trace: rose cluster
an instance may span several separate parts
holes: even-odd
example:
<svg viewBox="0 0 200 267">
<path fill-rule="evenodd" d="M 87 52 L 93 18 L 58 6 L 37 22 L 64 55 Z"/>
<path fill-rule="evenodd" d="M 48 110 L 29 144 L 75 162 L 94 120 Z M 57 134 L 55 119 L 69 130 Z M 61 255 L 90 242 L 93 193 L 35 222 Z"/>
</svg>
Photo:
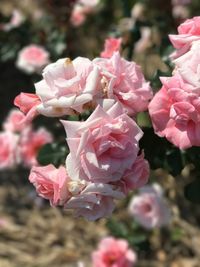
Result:
<svg viewBox="0 0 200 267">
<path fill-rule="evenodd" d="M 111 58 L 97 58 L 92 61 L 86 58 L 79 57 L 72 61 L 68 59 L 61 59 L 47 66 L 43 72 L 43 79 L 35 84 L 36 94 L 21 93 L 15 100 L 15 104 L 26 114 L 26 121 L 32 120 L 34 116 L 41 114 L 52 117 L 60 117 L 66 115 L 82 114 L 89 110 L 92 114 L 84 121 L 61 120 L 66 132 L 68 146 L 70 150 L 66 160 L 66 167 L 62 166 L 58 168 L 52 165 L 41 167 L 33 167 L 29 178 L 36 188 L 39 195 L 49 200 L 52 205 L 61 205 L 68 209 L 74 209 L 77 216 L 83 216 L 90 220 L 94 220 L 111 214 L 114 208 L 114 199 L 121 199 L 131 190 L 142 186 L 148 181 L 149 168 L 148 164 L 139 148 L 139 141 L 144 134 L 133 119 L 138 112 L 146 110 L 149 100 L 152 96 L 152 92 L 148 82 L 146 82 L 140 68 L 133 62 L 129 62 L 123 59 L 117 51 Z"/>
<path fill-rule="evenodd" d="M 0 169 L 11 169 L 16 167 L 17 165 L 22 164 L 26 167 L 30 167 L 38 165 L 37 159 L 37 155 L 38 151 L 44 144 L 49 143 L 53 141 L 53 137 L 46 129 L 42 127 L 36 130 L 34 130 L 30 122 L 25 121 L 25 115 L 21 111 L 13 109 L 11 110 L 3 124 L 3 131 L 0 132 Z"/>
<path fill-rule="evenodd" d="M 176 51 L 172 56 L 175 67 L 172 77 L 162 77 L 161 81 L 163 85 L 161 89 L 154 97 L 149 106 L 149 111 L 155 132 L 161 137 L 165 137 L 173 144 L 181 149 L 185 149 L 194 146 L 200 146 L 200 137 L 199 133 L 200 129 L 200 82 L 199 78 L 200 72 L 200 24 L 200 17 L 196 17 L 187 20 L 178 27 L 178 35 L 170 35 L 170 39 Z"/>
</svg>

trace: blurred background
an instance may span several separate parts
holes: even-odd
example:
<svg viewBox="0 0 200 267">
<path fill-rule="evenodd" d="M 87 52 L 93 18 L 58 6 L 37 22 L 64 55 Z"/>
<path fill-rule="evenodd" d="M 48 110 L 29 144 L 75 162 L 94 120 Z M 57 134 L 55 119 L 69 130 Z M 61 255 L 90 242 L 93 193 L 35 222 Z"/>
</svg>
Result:
<svg viewBox="0 0 200 267">
<path fill-rule="evenodd" d="M 151 173 L 151 182 L 157 182 L 162 186 L 166 200 L 170 207 L 172 220 L 166 227 L 147 230 L 137 223 L 127 210 L 132 194 L 125 200 L 119 203 L 112 217 L 108 219 L 102 219 L 96 222 L 88 222 L 83 219 L 75 219 L 73 215 L 60 209 L 50 207 L 49 203 L 37 196 L 33 187 L 28 180 L 30 164 L 20 164 L 12 168 L 1 168 L 0 173 L 0 267 L 79 267 L 82 261 L 86 267 L 91 266 L 91 254 L 102 238 L 108 235 L 126 239 L 132 248 L 137 252 L 138 260 L 136 266 L 153 267 L 200 267 L 200 214 L 198 204 L 192 204 L 184 198 L 183 188 L 193 178 L 193 166 L 186 166 L 178 162 L 179 158 L 172 153 L 169 161 L 163 158 L 161 147 L 168 146 L 168 143 L 153 135 L 149 122 L 147 114 L 143 114 L 137 119 L 146 134 L 142 141 L 142 145 L 153 169 Z M 40 80 L 42 68 L 49 63 L 64 57 L 74 58 L 81 56 L 90 58 L 99 57 L 104 48 L 104 43 L 107 38 L 121 38 L 121 44 L 120 53 L 128 60 L 133 60 L 141 66 L 145 76 L 151 83 L 154 92 L 160 88 L 159 76 L 170 76 L 173 67 L 168 56 L 174 51 L 168 38 L 168 33 L 176 33 L 178 25 L 186 19 L 200 14 L 200 0 L 187 0 L 183 1 L 175 0 L 109 0 L 89 1 L 87 6 L 82 4 L 75 0 L 0 0 L 0 120 L 2 124 L 2 131 L 9 112 L 14 107 L 13 100 L 21 92 L 34 93 L 34 83 Z M 54 136 L 59 137 L 63 142 L 65 137 L 55 119 L 39 117 L 34 123 L 35 132 L 43 125 Z M 29 46 L 34 47 L 31 54 L 39 57 L 35 47 L 42 50 L 44 59 L 42 63 L 27 70 L 21 54 Z"/>
</svg>

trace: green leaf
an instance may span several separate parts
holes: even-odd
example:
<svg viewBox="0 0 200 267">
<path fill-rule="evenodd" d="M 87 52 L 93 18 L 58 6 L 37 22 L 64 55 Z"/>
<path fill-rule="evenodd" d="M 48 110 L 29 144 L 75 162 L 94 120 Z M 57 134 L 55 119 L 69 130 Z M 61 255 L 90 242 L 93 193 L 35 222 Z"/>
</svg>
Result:
<svg viewBox="0 0 200 267">
<path fill-rule="evenodd" d="M 130 244 L 134 246 L 142 243 L 146 241 L 147 240 L 147 236 L 145 234 L 139 233 L 141 234 L 137 233 L 137 234 L 133 232 L 129 238 L 128 236 L 128 240 Z"/>
<path fill-rule="evenodd" d="M 183 229 L 182 229 L 178 227 L 177 227 L 173 229 L 171 233 L 171 239 L 174 241 L 178 241 L 183 237 L 184 233 Z"/>
<path fill-rule="evenodd" d="M 65 163 L 65 160 L 68 153 L 67 144 L 66 146 L 55 144 L 57 143 L 50 143 L 52 144 L 47 144 L 42 147 L 39 151 L 37 158 L 38 161 L 40 165 L 45 165 L 52 164 L 58 167 L 60 165 Z"/>
<path fill-rule="evenodd" d="M 128 230 L 126 226 L 126 225 L 121 222 L 117 221 L 114 219 L 109 219 L 107 223 L 107 227 L 108 227 L 112 234 L 113 235 L 117 237 L 126 238 L 128 235 Z"/>
<path fill-rule="evenodd" d="M 141 127 L 152 127 L 151 121 L 148 113 L 146 112 L 140 112 L 137 116 L 137 124 Z"/>
<path fill-rule="evenodd" d="M 180 150 L 178 149 L 173 149 L 168 151 L 167 150 L 166 157 L 166 166 L 170 173 L 174 176 L 175 176 L 179 175 L 184 167 L 184 164 L 182 155 Z"/>
</svg>

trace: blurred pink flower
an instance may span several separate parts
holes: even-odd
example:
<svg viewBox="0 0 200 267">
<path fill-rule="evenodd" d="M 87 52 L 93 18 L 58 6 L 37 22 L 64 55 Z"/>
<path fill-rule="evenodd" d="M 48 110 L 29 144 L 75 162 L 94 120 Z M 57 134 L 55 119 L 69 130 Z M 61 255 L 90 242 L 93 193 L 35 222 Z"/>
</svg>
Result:
<svg viewBox="0 0 200 267">
<path fill-rule="evenodd" d="M 113 186 L 108 184 L 98 183 L 89 183 L 82 181 L 76 179 L 71 181 L 68 186 L 69 191 L 74 195 L 68 200 L 64 206 L 67 209 L 71 209 L 75 210 L 75 216 L 81 216 L 85 217 L 88 221 L 93 221 L 103 217 L 107 217 L 111 215 L 115 206 L 113 199 L 120 199 L 124 197 L 124 194 L 118 190 Z"/>
<path fill-rule="evenodd" d="M 112 237 L 107 237 L 103 239 L 102 239 L 100 243 L 99 244 L 98 249 L 92 253 L 92 259 L 93 267 L 131 267 L 135 266 L 135 264 L 137 260 L 137 256 L 135 252 L 131 249 L 128 247 L 128 243 L 126 240 L 122 239 L 116 239 Z"/>
<path fill-rule="evenodd" d="M 126 170 L 131 168 L 137 158 L 139 150 L 139 146 L 138 142 L 143 134 L 141 130 L 133 120 L 128 115 L 124 114 L 122 109 L 117 102 L 113 107 L 106 112 L 99 106 L 95 110 L 89 118 L 85 122 L 62 121 L 66 131 L 68 144 L 70 149 L 70 153 L 67 158 L 66 163 L 69 175 L 75 179 L 84 179 L 88 181 L 104 183 L 119 181 L 123 176 Z"/>
<path fill-rule="evenodd" d="M 184 54 L 190 49 L 193 42 L 197 40 L 200 40 L 200 30 L 199 26 L 200 22 L 200 16 L 196 16 L 198 17 L 193 17 L 192 19 L 188 19 L 178 27 L 178 35 L 174 35 L 170 34 L 169 37 L 172 44 L 177 50 L 176 52 L 172 54 L 172 58 L 176 58 L 179 57 Z"/>
<path fill-rule="evenodd" d="M 98 58 L 93 60 L 94 64 L 100 67 L 101 72 L 101 76 L 102 90 L 105 98 L 110 98 L 122 104 L 123 108 L 127 112 L 131 115 L 136 115 L 136 113 L 146 110 L 148 106 L 149 101 L 152 97 L 152 91 L 148 81 L 146 82 L 140 68 L 136 63 L 127 61 L 120 56 L 119 52 L 115 52 L 110 59 Z"/>
<path fill-rule="evenodd" d="M 73 26 L 77 27 L 82 25 L 85 21 L 88 14 L 89 14 L 96 10 L 95 9 L 99 2 L 99 0 L 79 0 L 74 6 L 71 14 L 70 21 Z"/>
<path fill-rule="evenodd" d="M 165 137 L 172 143 L 177 146 L 181 149 L 185 149 L 194 146 L 200 146 L 200 137 L 198 133 L 200 132 L 200 105 L 199 88 L 198 90 L 190 84 L 185 82 L 178 72 L 172 77 L 166 77 L 160 78 L 164 86 L 156 94 L 149 105 L 149 112 L 153 125 L 155 132 L 160 136 Z"/>
<path fill-rule="evenodd" d="M 20 139 L 20 144 L 19 149 L 20 147 L 20 154 L 24 165 L 28 167 L 31 167 L 35 165 L 38 165 L 37 159 L 37 155 L 40 148 L 44 145 L 53 141 L 53 138 L 50 132 L 49 132 L 44 128 L 40 128 L 36 131 L 34 131 L 30 128 L 26 128 L 21 134 Z"/>
<path fill-rule="evenodd" d="M 26 124 L 24 123 L 20 123 L 25 119 L 25 115 L 20 111 L 16 109 L 12 109 L 9 113 L 5 120 L 3 124 L 3 129 L 6 131 L 16 132 L 20 132 L 22 130 L 26 127 Z"/>
<path fill-rule="evenodd" d="M 77 267 L 85 267 L 85 264 L 81 261 L 80 261 L 77 263 Z"/>
<path fill-rule="evenodd" d="M 82 6 L 78 4 L 76 4 L 73 9 L 71 14 L 70 21 L 73 26 L 78 27 L 82 25 L 85 21 L 86 19 L 85 8 Z"/>
<path fill-rule="evenodd" d="M 178 6 L 174 6 L 172 10 L 172 14 L 174 18 L 182 21 L 186 19 L 190 16 L 190 12 L 187 6 L 177 5 Z"/>
<path fill-rule="evenodd" d="M 101 52 L 100 56 L 104 58 L 108 58 L 112 57 L 113 53 L 120 50 L 122 39 L 120 38 L 114 38 L 110 37 L 112 38 L 108 38 L 105 40 L 104 47 L 104 51 Z"/>
<path fill-rule="evenodd" d="M 5 218 L 0 218 L 0 228 L 2 228 L 8 225 L 9 224 L 8 220 L 4 219 Z"/>
<path fill-rule="evenodd" d="M 135 43 L 134 52 L 135 53 L 142 53 L 146 51 L 146 50 L 152 46 L 152 31 L 150 27 L 141 27 L 141 31 L 140 29 L 141 34 L 141 38 Z"/>
<path fill-rule="evenodd" d="M 49 62 L 49 53 L 41 46 L 33 44 L 30 45 L 25 47 L 19 52 L 16 64 L 18 68 L 29 74 L 36 72 L 40 72 L 44 66 L 45 67 Z"/>
<path fill-rule="evenodd" d="M 152 186 L 146 186 L 142 188 L 141 189 L 139 195 L 133 196 L 129 206 L 129 210 L 130 214 L 134 217 L 135 220 L 145 228 L 150 229 L 156 227 L 160 227 L 169 224 L 170 218 L 170 211 L 168 206 L 164 200 L 162 195 L 162 191 L 161 187 L 157 184 L 156 184 Z"/>
<path fill-rule="evenodd" d="M 36 89 L 36 93 L 41 100 L 41 104 L 37 106 L 37 111 L 45 116 L 49 116 L 53 117 L 72 114 L 75 112 L 82 112 L 83 108 L 83 105 L 93 100 L 93 95 L 96 94 L 97 86 L 99 82 L 99 72 L 98 67 L 93 65 L 89 59 L 81 57 L 79 57 L 72 61 L 68 58 L 59 60 L 55 63 L 49 65 L 44 69 L 43 74 L 44 79 L 41 81 L 35 84 Z"/>
<path fill-rule="evenodd" d="M 18 135 L 13 133 L 9 131 L 4 131 L 6 132 L 0 132 L 0 169 L 14 168 L 20 161 L 19 153 L 18 148 L 18 142 L 19 138 Z"/>
<path fill-rule="evenodd" d="M 20 13 L 22 12 L 16 9 L 13 10 L 13 11 L 9 22 L 4 24 L 1 24 L 0 27 L 2 29 L 5 31 L 9 31 L 20 26 L 23 22 L 24 21 L 24 17 L 22 13 Z"/>
<path fill-rule="evenodd" d="M 43 167 L 34 167 L 32 168 L 30 173 L 29 180 L 35 187 L 38 194 L 42 197 L 49 200 L 52 206 L 62 205 L 67 201 L 70 196 L 70 194 L 68 190 L 68 183 L 70 179 L 67 174 L 65 167 L 61 166 L 57 169 L 51 164 Z"/>
</svg>

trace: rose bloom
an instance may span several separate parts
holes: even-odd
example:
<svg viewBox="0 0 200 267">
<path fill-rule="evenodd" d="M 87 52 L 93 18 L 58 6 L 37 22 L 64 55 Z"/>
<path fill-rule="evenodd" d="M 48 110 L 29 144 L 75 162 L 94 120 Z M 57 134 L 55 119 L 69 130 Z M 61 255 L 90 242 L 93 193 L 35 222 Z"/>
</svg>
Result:
<svg viewBox="0 0 200 267">
<path fill-rule="evenodd" d="M 106 113 L 99 105 L 89 118 L 85 122 L 62 121 L 67 134 L 67 141 L 70 149 L 70 153 L 67 158 L 66 163 L 69 175 L 75 179 L 84 179 L 88 181 L 104 183 L 119 181 L 122 177 L 126 170 L 131 168 L 137 157 L 139 149 L 138 141 L 139 141 L 143 134 L 141 130 L 133 120 L 127 115 L 123 111 L 119 104 L 117 103 Z"/>
<path fill-rule="evenodd" d="M 67 201 L 70 196 L 70 194 L 68 190 L 68 183 L 70 179 L 67 174 L 66 169 L 62 166 L 58 167 L 60 168 L 56 168 L 51 164 L 43 167 L 34 167 L 32 168 L 30 173 L 29 180 L 35 187 L 38 194 L 40 196 L 50 201 L 51 205 L 53 206 L 62 205 Z"/>
<path fill-rule="evenodd" d="M 112 57 L 113 53 L 120 50 L 122 39 L 120 38 L 108 38 L 105 40 L 104 47 L 104 51 L 102 51 L 100 56 L 104 58 L 108 58 Z"/>
<path fill-rule="evenodd" d="M 200 40 L 198 41 L 193 42 L 191 49 L 186 53 L 174 61 L 176 67 L 184 80 L 195 87 L 200 89 L 200 78 L 199 80 L 200 74 Z"/>
<path fill-rule="evenodd" d="M 93 99 L 93 95 L 96 94 L 96 89 L 99 82 L 99 72 L 98 67 L 94 67 L 91 61 L 86 58 L 79 57 L 72 61 L 69 59 L 61 59 L 54 63 L 49 65 L 44 69 L 43 74 L 44 79 L 41 81 L 35 84 L 36 89 L 36 93 L 41 100 L 41 104 L 37 106 L 37 111 L 42 114 L 48 116 L 59 116 L 73 114 L 75 110 L 75 112 L 83 112 L 83 105 L 89 102 Z"/>
<path fill-rule="evenodd" d="M 9 131 L 4 131 L 6 132 L 0 132 L 0 170 L 3 169 L 7 169 L 15 167 L 20 161 L 19 153 L 18 148 L 18 135 L 13 133 Z"/>
<path fill-rule="evenodd" d="M 26 127 L 26 124 L 24 122 L 22 125 L 21 121 L 23 121 L 25 117 L 25 115 L 20 111 L 16 109 L 12 109 L 9 113 L 3 124 L 3 129 L 6 131 L 16 132 L 20 132 L 22 130 Z"/>
<path fill-rule="evenodd" d="M 14 101 L 14 105 L 18 107 L 26 116 L 22 119 L 20 123 L 22 124 L 26 124 L 32 122 L 33 119 L 39 114 L 37 110 L 37 106 L 42 102 L 36 94 L 25 93 L 21 93 L 15 97 Z"/>
<path fill-rule="evenodd" d="M 67 209 L 73 209 L 77 217 L 81 216 L 85 217 L 88 221 L 93 221 L 103 217 L 109 217 L 112 213 L 115 207 L 113 199 L 120 199 L 124 197 L 124 194 L 113 186 L 108 184 L 98 183 L 90 183 L 75 179 L 71 181 L 68 185 L 68 189 L 73 195 L 67 202 L 64 207 Z"/>
<path fill-rule="evenodd" d="M 98 58 L 92 61 L 101 68 L 101 76 L 102 90 L 104 94 L 104 98 L 110 98 L 116 101 L 121 103 L 125 111 L 129 113 L 129 115 L 134 115 L 138 112 L 146 110 L 148 105 L 149 100 L 152 98 L 152 91 L 148 82 L 145 81 L 144 77 L 140 68 L 136 63 L 127 61 L 120 56 L 119 52 L 115 52 L 110 59 Z"/>
<path fill-rule="evenodd" d="M 129 210 L 130 214 L 134 217 L 135 220 L 145 228 L 147 229 L 151 229 L 156 227 L 160 227 L 169 224 L 170 218 L 170 211 L 168 206 L 164 200 L 162 195 L 162 191 L 161 187 L 157 184 L 152 186 L 146 186 L 141 189 L 139 195 L 134 196 L 131 201 L 129 206 Z"/>
<path fill-rule="evenodd" d="M 186 53 L 190 48 L 193 42 L 197 40 L 200 40 L 200 26 L 199 28 L 200 20 L 200 16 L 196 17 L 191 18 L 193 19 L 188 19 L 178 27 L 178 35 L 169 35 L 170 41 L 171 41 L 173 45 L 177 50 L 173 55 L 172 53 L 172 58 L 177 58 L 182 55 Z"/>
<path fill-rule="evenodd" d="M 128 247 L 128 243 L 126 240 L 122 239 L 118 239 L 111 237 L 107 237 L 103 239 L 102 239 L 98 246 L 97 250 L 92 253 L 92 261 L 93 267 L 134 267 L 137 260 L 137 256 L 135 252 L 131 249 Z"/>
<path fill-rule="evenodd" d="M 20 141 L 20 152 L 22 160 L 25 166 L 30 167 L 35 166 L 33 165 L 38 165 L 37 158 L 38 152 L 40 148 L 44 145 L 53 141 L 53 138 L 50 132 L 49 132 L 44 128 L 40 127 L 37 131 L 34 131 L 30 128 L 25 129 L 21 134 Z"/>
<path fill-rule="evenodd" d="M 163 77 L 161 80 L 164 86 L 156 94 L 149 105 L 149 112 L 153 125 L 155 131 L 158 135 L 162 137 L 166 137 L 170 142 L 181 149 L 185 149 L 194 146 L 200 146 L 200 138 L 199 134 L 200 128 L 200 99 L 199 94 L 192 85 L 186 83 L 180 75 L 177 72 L 173 77 L 165 78 Z"/>
<path fill-rule="evenodd" d="M 126 194 L 128 194 L 129 191 L 139 188 L 143 186 L 148 182 L 149 174 L 150 170 L 148 161 L 144 159 L 144 155 L 142 152 L 142 154 L 138 156 L 133 164 L 130 169 L 126 170 L 121 180 L 120 180 L 118 185 L 120 186 L 122 191 Z"/>
<path fill-rule="evenodd" d="M 25 47 L 19 52 L 16 64 L 18 68 L 29 74 L 31 74 L 35 72 L 41 71 L 41 69 L 49 63 L 49 54 L 42 46 L 34 45 L 36 44 L 32 44 L 30 45 Z"/>
</svg>

